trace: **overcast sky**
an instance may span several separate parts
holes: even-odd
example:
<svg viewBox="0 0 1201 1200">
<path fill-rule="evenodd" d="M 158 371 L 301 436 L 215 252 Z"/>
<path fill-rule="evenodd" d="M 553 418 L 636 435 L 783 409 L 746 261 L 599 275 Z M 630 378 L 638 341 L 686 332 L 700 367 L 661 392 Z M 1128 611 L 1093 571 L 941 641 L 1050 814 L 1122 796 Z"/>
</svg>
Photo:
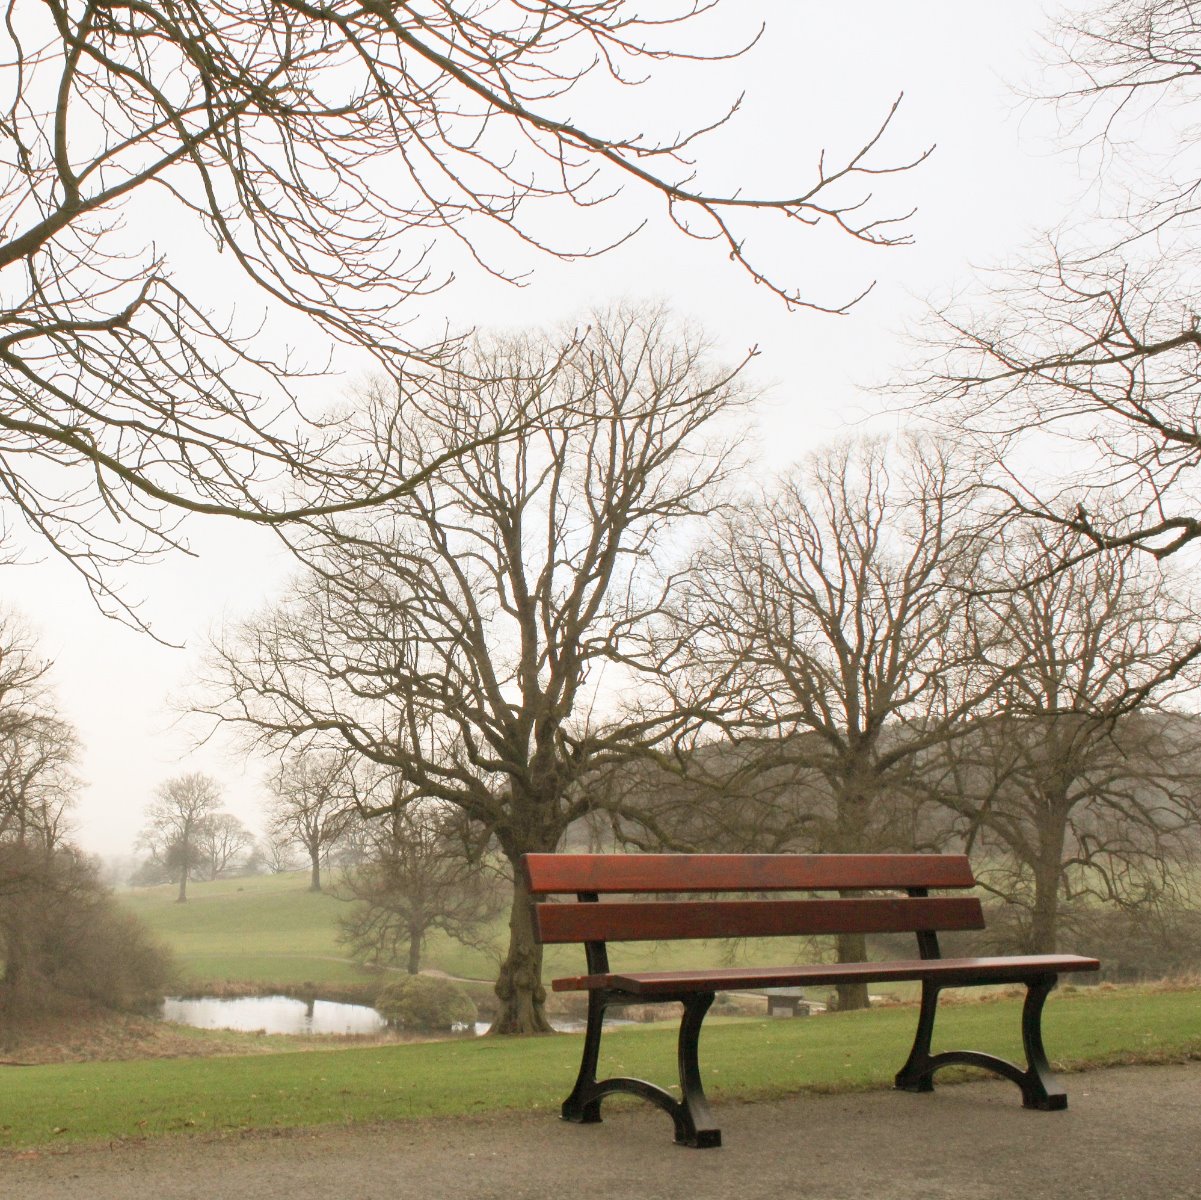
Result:
<svg viewBox="0 0 1201 1200">
<path fill-rule="evenodd" d="M 1019 0 L 1000 5 L 947 0 L 753 3 L 729 5 L 741 18 L 762 11 L 768 34 L 740 61 L 692 75 L 697 94 L 680 93 L 680 109 L 709 115 L 716 95 L 747 93 L 736 124 L 711 142 L 707 163 L 755 190 L 808 175 L 822 145 L 836 155 L 860 146 L 902 91 L 905 97 L 885 146 L 899 161 L 936 145 L 930 159 L 908 174 L 880 179 L 878 193 L 898 214 L 914 206 L 914 247 L 872 251 L 792 237 L 778 248 L 790 276 L 819 298 L 842 299 L 877 278 L 877 289 L 846 317 L 792 312 L 726 261 L 718 249 L 669 237 L 657 225 L 604 260 L 543 264 L 524 289 L 466 275 L 425 307 L 427 322 L 511 326 L 555 322 L 617 297 L 659 299 L 706 326 L 731 357 L 758 346 L 754 377 L 767 390 L 756 428 L 764 462 L 773 470 L 802 457 L 825 440 L 862 424 L 880 405 L 868 389 L 899 371 L 906 359 L 903 331 L 925 308 L 972 284 L 979 269 L 1020 258 L 1038 232 L 1058 224 L 1085 189 L 1077 163 L 1056 150 L 1054 114 L 1020 102 L 1012 85 L 1037 77 L 1038 36 L 1048 28 L 1041 4 Z M 264 770 L 227 746 L 195 747 L 196 728 L 176 722 L 171 699 L 185 693 L 209 630 L 266 602 L 292 569 L 266 533 L 212 520 L 188 524 L 195 554 L 129 573 L 127 583 L 160 637 L 185 648 L 170 649 L 98 615 L 79 581 L 55 561 L 8 569 L 8 603 L 29 617 L 54 663 L 64 713 L 77 725 L 86 749 L 78 771 L 86 783 L 76 812 L 77 840 L 87 849 L 107 856 L 130 852 L 157 783 L 184 770 L 206 770 L 222 781 L 229 809 L 257 828 Z M 355 383 L 353 367 L 325 384 L 331 397 L 346 393 Z"/>
</svg>

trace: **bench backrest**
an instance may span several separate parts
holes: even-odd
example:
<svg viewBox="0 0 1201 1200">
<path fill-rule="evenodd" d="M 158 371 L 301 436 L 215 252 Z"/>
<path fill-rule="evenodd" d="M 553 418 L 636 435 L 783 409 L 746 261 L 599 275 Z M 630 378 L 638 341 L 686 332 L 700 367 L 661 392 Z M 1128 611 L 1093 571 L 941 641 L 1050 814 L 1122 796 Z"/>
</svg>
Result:
<svg viewBox="0 0 1201 1200">
<path fill-rule="evenodd" d="M 979 900 L 973 897 L 928 897 L 929 889 L 964 889 L 975 885 L 968 859 L 961 855 L 800 855 L 530 854 L 523 859 L 526 886 L 534 898 L 574 892 L 575 900 L 534 904 L 536 937 L 543 943 L 563 943 L 857 933 L 917 932 L 923 955 L 937 954 L 937 942 L 928 936 L 938 931 L 982 929 L 985 925 Z M 905 895 L 837 898 L 709 899 L 708 893 L 757 892 L 898 891 Z M 704 893 L 706 899 L 646 899 L 600 902 L 601 895 Z"/>
</svg>

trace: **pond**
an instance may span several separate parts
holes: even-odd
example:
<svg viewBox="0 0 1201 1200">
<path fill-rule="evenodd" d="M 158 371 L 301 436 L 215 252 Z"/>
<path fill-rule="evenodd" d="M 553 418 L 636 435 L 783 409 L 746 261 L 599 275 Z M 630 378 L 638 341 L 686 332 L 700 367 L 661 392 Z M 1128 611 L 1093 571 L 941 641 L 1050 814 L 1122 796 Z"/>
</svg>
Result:
<svg viewBox="0 0 1201 1200">
<path fill-rule="evenodd" d="M 165 998 L 160 1014 L 163 1020 L 200 1028 L 266 1032 L 273 1034 L 345 1034 L 368 1035 L 380 1033 L 387 1027 L 384 1019 L 373 1007 L 319 1000 L 305 1001 L 280 995 L 263 997 L 219 998 Z"/>
<path fill-rule="evenodd" d="M 219 998 L 213 997 L 183 998 L 170 997 L 164 1000 L 159 1015 L 163 1020 L 204 1029 L 228 1029 L 253 1032 L 261 1030 L 271 1034 L 309 1034 L 376 1035 L 387 1029 L 386 1020 L 373 1008 L 363 1005 L 330 1002 L 321 1000 L 305 1001 L 279 995 L 264 997 Z M 577 1031 L 583 1028 L 583 1022 L 552 1019 L 552 1025 L 558 1031 Z M 481 1020 L 474 1027 L 474 1034 L 481 1035 L 487 1031 L 490 1023 Z"/>
</svg>

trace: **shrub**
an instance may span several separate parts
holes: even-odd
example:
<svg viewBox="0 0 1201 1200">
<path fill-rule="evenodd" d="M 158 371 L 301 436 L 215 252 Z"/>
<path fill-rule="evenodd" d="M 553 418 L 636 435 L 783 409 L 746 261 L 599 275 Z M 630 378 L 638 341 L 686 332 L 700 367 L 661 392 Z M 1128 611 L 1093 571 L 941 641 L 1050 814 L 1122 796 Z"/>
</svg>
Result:
<svg viewBox="0 0 1201 1200">
<path fill-rule="evenodd" d="M 449 979 L 425 975 L 412 975 L 386 987 L 377 995 L 376 1008 L 389 1023 L 402 1029 L 414 1031 L 446 1031 L 457 1025 L 473 1025 L 478 1016 L 478 1011 L 470 996 L 460 985 Z"/>
<path fill-rule="evenodd" d="M 72 848 L 62 847 L 50 852 L 11 843 L 0 845 L 0 955 L 5 969 L 0 975 L 0 1020 L 54 1007 L 60 1000 L 88 1000 L 113 1009 L 134 1010 L 157 1004 L 170 984 L 174 970 L 169 952 L 155 941 L 138 919 L 120 909 L 100 880 L 94 865 Z"/>
<path fill-rule="evenodd" d="M 86 921 L 64 931 L 63 959 L 55 965 L 54 982 L 63 992 L 91 999 L 108 1008 L 126 1011 L 145 1011 L 157 1005 L 175 982 L 176 970 L 169 951 L 153 937 L 142 922 L 133 914 L 121 911 L 110 897 L 103 896 L 92 905 Z"/>
</svg>

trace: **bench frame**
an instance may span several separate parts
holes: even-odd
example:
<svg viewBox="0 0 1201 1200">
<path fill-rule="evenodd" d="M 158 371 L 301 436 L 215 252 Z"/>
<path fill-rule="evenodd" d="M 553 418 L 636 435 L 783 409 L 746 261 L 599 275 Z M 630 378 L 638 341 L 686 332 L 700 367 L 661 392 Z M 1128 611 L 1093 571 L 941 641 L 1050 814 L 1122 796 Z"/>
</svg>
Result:
<svg viewBox="0 0 1201 1200">
<path fill-rule="evenodd" d="M 576 1123 L 599 1123 L 601 1100 L 612 1094 L 625 1093 L 641 1097 L 663 1109 L 673 1119 L 676 1143 L 697 1148 L 720 1147 L 721 1135 L 711 1115 L 701 1079 L 698 1056 L 701 1025 L 717 993 L 713 991 L 686 991 L 654 997 L 653 1002 L 681 1002 L 684 1007 L 678 1031 L 677 1061 L 682 1099 L 678 1100 L 668 1091 L 647 1081 L 630 1077 L 611 1077 L 600 1081 L 596 1078 L 604 1016 L 606 1008 L 646 1002 L 648 998 L 615 988 L 599 987 L 589 989 L 587 1021 L 581 1063 L 575 1085 L 561 1108 L 562 1119 Z M 608 974 L 606 943 L 586 943 L 589 974 Z"/>
<path fill-rule="evenodd" d="M 721 1137 L 704 1092 L 698 1056 L 701 1027 L 718 991 L 737 986 L 740 973 L 759 987 L 907 978 L 922 982 L 918 1027 L 909 1056 L 893 1081 L 898 1090 L 933 1092 L 933 1075 L 943 1067 L 959 1064 L 987 1069 L 1018 1085 L 1024 1107 L 1046 1111 L 1066 1109 L 1068 1097 L 1050 1069 L 1041 1034 L 1042 1009 L 1061 971 L 1097 970 L 1098 961 L 1068 955 L 947 960 L 941 957 L 937 928 L 983 928 L 978 900 L 933 900 L 918 908 L 933 887 L 971 887 L 973 880 L 965 856 L 903 855 L 745 855 L 530 855 L 523 861 L 527 885 L 533 898 L 574 891 L 576 905 L 535 904 L 535 927 L 542 942 L 578 942 L 571 930 L 614 927 L 611 940 L 660 938 L 662 919 L 650 933 L 637 929 L 638 911 L 652 914 L 661 900 L 581 911 L 581 906 L 599 904 L 601 892 L 678 892 L 707 890 L 693 885 L 707 881 L 713 891 L 847 890 L 886 886 L 906 893 L 887 910 L 900 915 L 881 917 L 882 909 L 864 915 L 863 900 L 824 901 L 832 917 L 822 911 L 822 902 L 754 901 L 730 904 L 675 904 L 666 915 L 704 909 L 680 936 L 697 937 L 705 921 L 716 918 L 758 928 L 782 910 L 794 926 L 807 906 L 820 913 L 821 932 L 860 931 L 866 921 L 871 932 L 896 925 L 916 933 L 920 959 L 911 963 L 845 964 L 818 967 L 612 974 L 606 939 L 584 938 L 588 976 L 554 980 L 554 991 L 588 990 L 588 1014 L 581 1062 L 575 1085 L 562 1106 L 562 1119 L 583 1124 L 600 1122 L 602 1101 L 611 1094 L 634 1094 L 660 1107 L 673 1119 L 676 1143 L 700 1149 L 721 1146 Z M 1026 994 L 1021 1021 L 1025 1067 L 976 1050 L 930 1054 L 939 994 L 945 987 L 986 986 L 1000 982 L 1024 983 Z M 676 1049 L 681 1097 L 645 1080 L 628 1077 L 596 1078 L 604 1017 L 610 1007 L 663 1002 L 683 1004 Z M 949 918 L 929 929 L 933 911 L 946 912 Z M 778 934 L 813 932 L 789 927 L 768 931 Z"/>
</svg>

